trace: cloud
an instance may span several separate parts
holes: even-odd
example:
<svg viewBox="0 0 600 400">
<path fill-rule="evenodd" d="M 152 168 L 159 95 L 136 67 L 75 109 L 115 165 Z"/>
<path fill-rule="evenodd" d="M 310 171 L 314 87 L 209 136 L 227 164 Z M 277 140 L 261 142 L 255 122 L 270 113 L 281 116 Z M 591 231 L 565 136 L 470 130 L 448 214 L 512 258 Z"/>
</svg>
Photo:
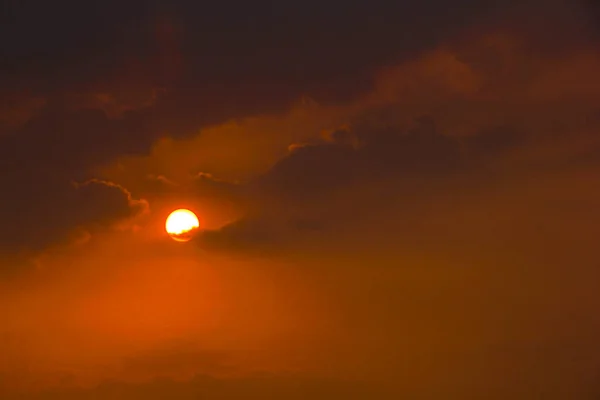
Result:
<svg viewBox="0 0 600 400">
<path fill-rule="evenodd" d="M 77 20 L 64 21 L 65 10 L 80 10 L 78 5 L 67 1 L 48 10 L 35 10 L 27 3 L 16 5 L 8 18 L 25 22 L 21 24 L 3 24 L 3 38 L 13 38 L 2 47 L 8 50 L 6 71 L 0 78 L 16 94 L 30 93 L 30 98 L 43 98 L 47 105 L 33 113 L 30 100 L 20 102 L 34 121 L 26 127 L 15 127 L 8 130 L 42 151 L 50 146 L 61 156 L 43 161 L 50 164 L 85 163 L 86 167 L 109 161 L 117 156 L 148 152 L 152 143 L 162 136 L 189 137 L 204 127 L 236 118 L 284 111 L 304 94 L 322 100 L 347 101 L 369 90 L 373 73 L 383 65 L 388 65 L 435 46 L 466 21 L 475 21 L 487 12 L 485 3 L 466 0 L 447 8 L 433 0 L 430 5 L 438 10 L 434 17 L 426 6 L 392 4 L 387 2 L 358 4 L 346 8 L 342 16 L 335 6 L 319 7 L 319 13 L 307 13 L 288 5 L 275 10 L 260 4 L 250 6 L 236 5 L 256 17 L 253 23 L 231 15 L 229 9 L 215 4 L 205 9 L 185 0 L 177 2 L 167 9 L 157 9 L 141 2 L 134 2 L 126 7 L 109 2 L 100 9 L 82 9 Z M 62 28 L 48 30 L 41 41 L 34 32 L 45 27 L 50 20 Z M 164 78 L 165 63 L 182 65 L 168 79 Z M 208 31 L 219 41 L 207 41 Z M 370 19 L 362 18 L 368 5 Z M 336 29 L 331 29 L 331 19 L 336 20 Z M 92 152 L 86 143 L 95 143 Z M 41 20 L 33 14 L 47 16 Z"/>
<path fill-rule="evenodd" d="M 32 254 L 42 251 L 48 246 L 64 243 L 75 233 L 82 230 L 92 232 L 112 227 L 119 223 L 148 211 L 148 203 L 144 200 L 137 200 L 123 187 L 110 182 L 93 179 L 82 183 L 67 182 L 57 179 L 44 182 L 4 180 L 8 191 L 4 197 L 5 206 L 0 213 L 5 222 L 0 230 L 0 240 L 4 254 L 8 256 L 15 253 Z M 37 174 L 32 179 L 40 178 Z M 12 178 L 22 179 L 21 177 L 7 177 Z"/>
<path fill-rule="evenodd" d="M 261 254 L 301 242 L 308 229 L 313 236 L 321 238 L 316 232 L 333 232 L 342 224 L 369 210 L 390 207 L 391 197 L 403 205 L 392 212 L 407 216 L 414 211 L 413 199 L 419 198 L 423 204 L 449 195 L 448 190 L 469 191 L 491 186 L 507 179 L 533 179 L 584 153 L 593 158 L 594 152 L 582 149 L 598 147 L 591 138 L 597 109 L 590 100 L 600 95 L 594 83 L 598 80 L 590 72 L 598 57 L 587 45 L 570 49 L 558 47 L 552 51 L 537 45 L 543 40 L 518 20 L 511 26 L 496 26 L 475 36 L 447 43 L 414 59 L 383 70 L 376 76 L 374 90 L 344 108 L 321 108 L 323 113 L 329 111 L 343 121 L 338 128 L 321 130 L 301 136 L 303 140 L 287 146 L 268 169 L 245 185 L 253 196 L 253 206 L 243 219 L 219 230 L 204 234 L 204 245 L 228 249 L 243 248 L 250 252 L 253 245 Z M 566 13 L 561 22 L 568 25 L 577 20 L 576 13 Z M 564 9 L 564 4 L 557 2 L 552 5 L 552 12 Z M 581 38 L 580 31 L 568 39 Z"/>
<path fill-rule="evenodd" d="M 477 135 L 472 136 L 467 139 L 466 144 L 470 150 L 475 154 L 482 154 L 487 156 L 500 154 L 523 145 L 527 138 L 526 134 L 517 130 L 516 128 L 507 126 L 499 126 L 492 129 L 482 132 Z"/>
<path fill-rule="evenodd" d="M 77 220 L 87 221 L 93 224 L 104 223 L 107 221 L 124 219 L 148 211 L 148 203 L 144 200 L 137 200 L 132 198 L 131 194 L 123 187 L 114 183 L 95 179 L 91 179 L 82 183 L 74 183 L 77 194 L 77 205 L 70 215 Z M 101 211 L 103 205 L 107 210 L 106 214 Z"/>
<path fill-rule="evenodd" d="M 281 249 L 305 236 L 324 230 L 334 229 L 341 220 L 355 218 L 354 214 L 377 207 L 378 203 L 386 204 L 390 198 L 402 195 L 407 198 L 427 192 L 427 187 L 436 187 L 442 182 L 464 176 L 473 177 L 472 170 L 485 165 L 489 156 L 478 159 L 463 149 L 463 144 L 457 139 L 446 136 L 437 131 L 431 118 L 425 117 L 419 119 L 414 128 L 406 132 L 391 128 L 374 131 L 354 131 L 349 127 L 334 131 L 321 143 L 299 146 L 278 162 L 268 171 L 253 181 L 246 184 L 248 193 L 254 194 L 254 206 L 245 218 L 214 232 L 205 232 L 201 239 L 203 244 L 221 247 L 226 243 L 235 249 L 236 243 L 247 250 L 255 245 L 259 251 Z M 485 144 L 469 149 L 477 154 L 499 152 L 513 144 L 510 140 L 499 145 L 491 139 L 481 139 L 477 137 L 470 140 L 477 144 L 477 138 Z"/>
<path fill-rule="evenodd" d="M 485 25 L 485 21 L 516 21 L 509 28 L 520 34 L 524 25 L 513 15 L 496 14 L 490 2 L 461 1 L 449 7 L 433 0 L 417 5 L 366 2 L 347 6 L 341 15 L 336 5 L 319 6 L 319 13 L 287 4 L 274 9 L 263 4 L 236 5 L 255 19 L 231 15 L 229 8 L 214 4 L 206 8 L 183 0 L 159 8 L 139 1 L 123 6 L 111 2 L 85 11 L 70 0 L 41 10 L 26 1 L 14 6 L 2 25 L 3 48 L 7 51 L 0 77 L 9 108 L 1 112 L 3 132 L 0 136 L 0 154 L 3 178 L 14 188 L 27 181 L 28 189 L 11 191 L 2 202 L 4 211 L 53 201 L 40 201 L 47 191 L 95 176 L 93 172 L 123 156 L 147 156 L 160 138 L 188 139 L 210 126 L 247 117 L 285 112 L 302 96 L 314 98 L 321 108 L 344 106 L 355 109 L 357 104 L 368 116 L 389 106 L 391 116 L 410 102 L 428 101 L 479 104 L 487 90 L 498 90 L 509 78 L 517 82 L 513 69 L 518 67 L 511 42 L 491 43 L 505 55 L 504 64 L 495 62 L 490 52 L 441 50 L 455 34 L 470 35 L 462 26 Z M 289 194 L 299 195 L 360 176 L 377 176 L 387 169 L 448 167 L 457 154 L 433 146 L 451 146 L 439 135 L 426 144 L 425 135 L 374 139 L 369 137 L 364 148 L 357 149 L 365 130 L 347 136 L 348 129 L 334 130 L 325 138 L 331 145 L 308 146 L 283 159 L 265 177 L 265 186 L 284 187 L 286 179 L 304 181 L 289 187 Z M 590 75 L 592 54 L 541 79 L 529 92 L 530 98 L 556 99 L 562 92 L 577 93 L 590 86 L 572 76 Z M 544 15 L 561 16 L 575 27 L 576 12 L 558 0 L 544 9 Z M 440 131 L 451 132 L 430 106 L 405 110 L 406 120 L 411 121 L 420 115 L 432 115 Z M 417 146 L 432 146 L 423 164 L 405 150 Z M 373 78 L 382 67 L 400 64 L 381 80 Z M 513 9 L 518 16 L 535 7 L 536 2 Z M 208 196 L 224 189 L 201 184 Z M 19 224 L 8 211 L 5 215 L 8 227 Z M 221 175 L 212 169 L 197 164 L 194 169 Z M 432 53 L 416 63 L 407 62 L 428 51 Z M 74 10 L 80 10 L 78 19 L 63 19 Z M 346 120 L 355 130 L 357 114 Z M 313 170 L 302 173 L 303 161 Z M 180 180 L 158 169 L 157 174 Z M 208 40 L 207 31 L 220 40 Z M 365 95 L 374 87 L 375 98 Z M 574 33 L 568 38 L 581 37 L 582 33 Z M 422 140 L 421 144 L 399 141 Z M 506 70 L 497 75 L 501 64 Z"/>
<path fill-rule="evenodd" d="M 462 165 L 459 142 L 438 132 L 431 118 L 425 117 L 420 119 L 413 130 L 404 132 L 397 128 L 382 129 L 369 131 L 361 129 L 357 132 L 336 130 L 337 137 L 334 142 L 300 148 L 279 162 L 264 176 L 260 178 L 261 185 L 277 187 L 283 195 L 288 189 L 290 196 L 303 194 L 309 196 L 323 190 L 335 189 L 338 184 L 344 185 L 383 179 L 401 179 L 423 174 L 450 173 Z M 357 149 L 352 142 L 360 143 Z"/>
</svg>

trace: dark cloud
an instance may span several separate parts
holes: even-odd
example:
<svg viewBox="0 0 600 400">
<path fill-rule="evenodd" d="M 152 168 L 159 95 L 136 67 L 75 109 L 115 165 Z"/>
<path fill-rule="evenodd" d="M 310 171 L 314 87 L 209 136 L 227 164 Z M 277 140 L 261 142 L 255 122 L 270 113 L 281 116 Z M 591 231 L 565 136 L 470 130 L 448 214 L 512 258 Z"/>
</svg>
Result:
<svg viewBox="0 0 600 400">
<path fill-rule="evenodd" d="M 476 135 L 467 138 L 466 143 L 467 148 L 474 154 L 487 156 L 494 155 L 498 155 L 524 144 L 527 139 L 527 135 L 523 132 L 513 127 L 507 126 L 500 126 L 489 129 Z"/>
<path fill-rule="evenodd" d="M 136 149 L 135 137 L 128 135 L 131 131 L 125 123 L 108 119 L 102 110 L 86 109 L 70 112 L 59 103 L 48 104 L 42 112 L 31 119 L 15 133 L 0 137 L 0 177 L 6 190 L 1 201 L 0 216 L 4 222 L 0 237 L 3 251 L 42 251 L 45 246 L 62 242 L 73 229 L 85 229 L 97 226 L 109 226 L 119 219 L 123 219 L 137 214 L 148 205 L 134 199 L 125 188 L 108 182 L 89 180 L 89 167 L 106 159 L 115 147 L 123 149 Z M 80 181 L 88 181 L 83 185 L 72 184 Z"/>
<path fill-rule="evenodd" d="M 296 149 L 280 161 L 266 174 L 260 178 L 258 185 L 268 192 L 276 191 L 283 197 L 310 196 L 319 191 L 335 188 L 333 186 L 347 184 L 354 180 L 361 171 L 361 166 L 357 164 L 358 158 L 354 148 L 332 144 L 323 145 L 307 145 Z"/>
<path fill-rule="evenodd" d="M 299 226 L 294 225 L 292 220 L 281 219 L 281 216 L 276 217 L 271 214 L 257 215 L 246 216 L 239 220 L 227 225 L 219 230 L 207 230 L 203 232 L 195 239 L 202 247 L 220 251 L 227 251 L 234 250 L 257 255 L 261 255 L 286 254 L 289 250 L 290 240 L 298 240 L 298 235 L 301 230 Z"/>
<path fill-rule="evenodd" d="M 65 86 L 97 85 L 97 79 L 117 75 L 133 61 L 139 76 L 149 76 L 153 82 L 159 83 L 163 65 L 161 57 L 173 57 L 173 47 L 179 48 L 185 57 L 187 74 L 184 79 L 188 83 L 221 86 L 229 79 L 236 79 L 231 84 L 267 84 L 286 86 L 311 83 L 312 89 L 329 81 L 346 91 L 351 76 L 361 75 L 365 68 L 397 56 L 399 51 L 413 50 L 432 43 L 448 32 L 485 13 L 493 3 L 462 0 L 451 6 L 431 0 L 422 4 L 397 4 L 385 1 L 346 4 L 309 2 L 298 5 L 283 4 L 277 5 L 267 2 L 200 5 L 192 1 L 180 0 L 164 4 L 136 0 L 124 5 L 113 1 L 85 8 L 75 1 L 63 0 L 50 7 L 33 1 L 10 1 L 2 20 L 3 38 L 2 47 L 5 51 L 4 70 L 33 84 L 42 90 L 61 90 Z M 398 33 L 419 31 L 409 39 L 398 35 L 392 45 L 381 41 Z M 430 13 L 431 8 L 446 12 Z M 192 91 L 201 92 L 200 85 Z M 363 57 L 355 57 L 358 51 Z"/>
<path fill-rule="evenodd" d="M 327 137 L 328 141 L 322 144 L 308 145 L 295 148 L 289 155 L 274 165 L 272 169 L 258 180 L 257 185 L 267 192 L 277 192 L 277 196 L 288 199 L 317 195 L 321 192 L 335 190 L 338 186 L 359 185 L 364 182 L 382 180 L 399 180 L 413 178 L 422 175 L 444 175 L 453 173 L 466 165 L 458 140 L 446 136 L 438 132 L 431 118 L 422 117 L 413 130 L 403 131 L 397 128 L 391 128 L 367 131 L 359 128 L 358 133 L 349 128 L 335 130 Z"/>
<path fill-rule="evenodd" d="M 110 227 L 117 223 L 147 211 L 149 205 L 143 200 L 135 200 L 125 188 L 110 182 L 95 180 L 78 183 L 58 179 L 36 182 L 40 175 L 30 175 L 31 181 L 10 180 L 10 178 L 4 180 L 6 191 L 4 198 L 5 205 L 1 211 L 1 217 L 5 222 L 0 230 L 0 242 L 2 246 L 2 253 L 7 256 L 15 253 L 34 254 L 48 247 L 65 241 L 78 230 L 92 232 Z"/>
<path fill-rule="evenodd" d="M 102 7 L 83 8 L 71 1 L 61 2 L 49 8 L 32 2 L 12 2 L 3 25 L 6 56 L 1 80 L 19 96 L 25 91 L 47 100 L 49 105 L 66 101 L 68 93 L 114 94 L 138 87 L 163 89 L 151 106 L 135 111 L 125 112 L 119 121 L 108 121 L 102 109 L 79 112 L 70 110 L 81 106 L 69 104 L 70 108 L 47 106 L 37 120 L 16 134 L 27 137 L 28 143 L 60 140 L 62 144 L 55 162 L 68 162 L 76 156 L 90 167 L 120 155 L 147 152 L 151 144 L 162 135 L 181 136 L 195 134 L 203 126 L 259 113 L 282 111 L 301 95 L 310 95 L 322 103 L 329 97 L 344 101 L 368 88 L 375 69 L 434 46 L 463 23 L 490 12 L 488 4 L 467 0 L 447 6 L 432 0 L 427 4 L 395 4 L 387 2 L 345 4 L 342 12 L 338 5 L 275 6 L 265 3 L 202 6 L 186 1 L 176 2 L 167 7 L 156 7 L 146 2 L 131 2 L 127 6 L 104 3 Z M 163 63 L 175 62 L 183 64 L 176 76 L 165 82 L 162 76 Z M 56 133 L 56 120 L 65 125 Z"/>
<path fill-rule="evenodd" d="M 51 103 L 43 111 L 31 119 L 16 133 L 2 137 L 1 151 L 3 171 L 17 174 L 24 169 L 43 169 L 52 170 L 56 173 L 68 174 L 71 179 L 85 175 L 87 169 L 105 161 L 115 154 L 115 150 L 124 154 L 137 154 L 149 151 L 151 142 L 139 141 L 138 137 L 148 134 L 145 124 L 141 121 L 134 118 L 123 120 L 110 120 L 101 109 L 86 109 L 70 111 L 59 103 Z"/>
<path fill-rule="evenodd" d="M 413 128 L 407 131 L 391 128 L 373 131 L 355 131 L 348 127 L 335 131 L 324 143 L 298 146 L 257 180 L 247 184 L 247 191 L 255 203 L 247 216 L 217 231 L 206 231 L 201 238 L 202 244 L 222 249 L 229 246 L 262 252 L 281 250 L 303 237 L 335 231 L 337 224 L 357 218 L 361 214 L 379 205 L 386 207 L 395 201 L 401 201 L 409 214 L 413 197 L 432 196 L 438 186 L 453 179 L 473 179 L 482 180 L 493 177 L 479 171 L 494 156 L 515 148 L 521 143 L 511 131 L 500 129 L 491 134 L 484 132 L 465 141 L 449 137 L 438 132 L 431 117 L 421 117 Z M 356 141 L 347 138 L 357 138 L 359 145 L 355 148 Z"/>
<path fill-rule="evenodd" d="M 183 0 L 167 4 L 132 0 L 125 5 L 111 1 L 89 7 L 67 0 L 48 5 L 32 1 L 10 1 L 0 22 L 2 50 L 0 82 L 3 89 L 2 133 L 0 137 L 0 176 L 11 187 L 0 203 L 7 226 L 17 225 L 14 210 L 48 210 L 64 200 L 58 185 L 67 188 L 71 180 L 89 180 L 91 169 L 125 155 L 146 154 L 161 136 L 184 137 L 196 134 L 203 127 L 236 118 L 285 110 L 297 99 L 306 94 L 322 104 L 345 102 L 370 89 L 373 73 L 382 66 L 394 64 L 437 45 L 469 25 L 506 17 L 494 1 L 463 0 L 449 4 L 433 0 L 417 3 L 377 2 L 277 4 L 268 2 L 207 5 Z M 381 135 L 381 139 L 368 139 L 364 148 L 355 151 L 356 143 L 341 131 L 332 133 L 329 146 L 314 146 L 301 149 L 277 164 L 265 179 L 265 184 L 292 195 L 314 192 L 340 182 L 393 170 L 439 171 L 456 167 L 457 155 L 452 143 L 438 135 Z M 23 242 L 23 233 L 14 237 L 9 243 Z M 521 12 L 537 5 L 532 1 L 521 7 Z"/>
<path fill-rule="evenodd" d="M 283 254 L 306 245 L 306 241 L 319 242 L 326 247 L 329 236 L 351 229 L 353 222 L 359 226 L 367 214 L 388 212 L 408 230 L 420 218 L 427 219 L 428 207 L 436 207 L 436 199 L 466 196 L 477 187 L 492 187 L 505 181 L 508 173 L 495 164 L 498 160 L 510 159 L 511 154 L 527 149 L 535 136 L 513 126 L 498 126 L 464 138 L 451 137 L 439 131 L 433 118 L 429 116 L 419 117 L 408 130 L 390 126 L 381 128 L 359 123 L 356 127 L 346 126 L 325 132 L 322 142 L 292 146 L 288 155 L 273 165 L 271 169 L 253 181 L 240 185 L 247 195 L 237 200 L 251 202 L 244 217 L 218 230 L 204 232 L 198 239 L 199 245 L 222 250 L 236 249 L 259 254 Z M 519 173 L 533 179 L 547 171 L 554 161 L 542 160 L 534 170 L 532 161 L 527 162 L 530 171 Z M 383 232 L 387 229 L 380 225 L 368 228 Z M 401 236 L 397 230 L 391 236 L 397 238 Z"/>
</svg>

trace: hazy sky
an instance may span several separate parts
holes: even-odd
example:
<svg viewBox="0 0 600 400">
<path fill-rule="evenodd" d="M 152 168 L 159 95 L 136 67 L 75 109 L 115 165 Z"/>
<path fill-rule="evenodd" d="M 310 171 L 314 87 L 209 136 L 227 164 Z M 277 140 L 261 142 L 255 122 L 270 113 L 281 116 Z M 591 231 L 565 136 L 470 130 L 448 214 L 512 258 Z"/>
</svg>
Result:
<svg viewBox="0 0 600 400">
<path fill-rule="evenodd" d="M 102 2 L 10 0 L 0 16 L 0 177 L 4 186 L 0 206 L 0 395 L 6 400 L 300 399 L 597 399 L 600 394 L 600 208 L 600 9 L 592 0 L 532 0 L 499 2 L 488 0 L 233 2 L 106 0 Z M 174 242 L 164 230 L 165 218 L 176 208 L 188 208 L 197 213 L 204 230 L 188 243 Z"/>
</svg>

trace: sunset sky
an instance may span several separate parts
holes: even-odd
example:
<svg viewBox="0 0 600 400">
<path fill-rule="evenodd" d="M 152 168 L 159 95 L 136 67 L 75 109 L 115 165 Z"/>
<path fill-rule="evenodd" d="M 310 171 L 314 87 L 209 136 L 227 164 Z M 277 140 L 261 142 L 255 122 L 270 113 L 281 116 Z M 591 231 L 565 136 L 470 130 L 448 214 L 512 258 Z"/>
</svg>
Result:
<svg viewBox="0 0 600 400">
<path fill-rule="evenodd" d="M 103 0 L 7 0 L 0 15 L 0 354 L 0 397 L 4 400 L 386 399 L 592 400 L 600 398 L 600 4 L 592 0 L 359 0 L 283 1 Z M 195 212 L 201 228 L 188 242 L 173 241 L 164 229 L 167 216 L 180 207 Z"/>
</svg>

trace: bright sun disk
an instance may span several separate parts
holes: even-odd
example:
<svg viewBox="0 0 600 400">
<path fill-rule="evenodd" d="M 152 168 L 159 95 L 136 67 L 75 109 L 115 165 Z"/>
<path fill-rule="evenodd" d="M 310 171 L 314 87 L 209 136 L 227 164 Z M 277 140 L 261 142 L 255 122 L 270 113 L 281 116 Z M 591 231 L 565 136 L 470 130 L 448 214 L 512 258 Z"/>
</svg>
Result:
<svg viewBox="0 0 600 400">
<path fill-rule="evenodd" d="M 167 218 L 165 226 L 167 232 L 175 241 L 186 241 L 190 240 L 194 231 L 199 228 L 199 221 L 196 215 L 192 211 L 185 209 L 179 209 L 172 212 Z"/>
</svg>

